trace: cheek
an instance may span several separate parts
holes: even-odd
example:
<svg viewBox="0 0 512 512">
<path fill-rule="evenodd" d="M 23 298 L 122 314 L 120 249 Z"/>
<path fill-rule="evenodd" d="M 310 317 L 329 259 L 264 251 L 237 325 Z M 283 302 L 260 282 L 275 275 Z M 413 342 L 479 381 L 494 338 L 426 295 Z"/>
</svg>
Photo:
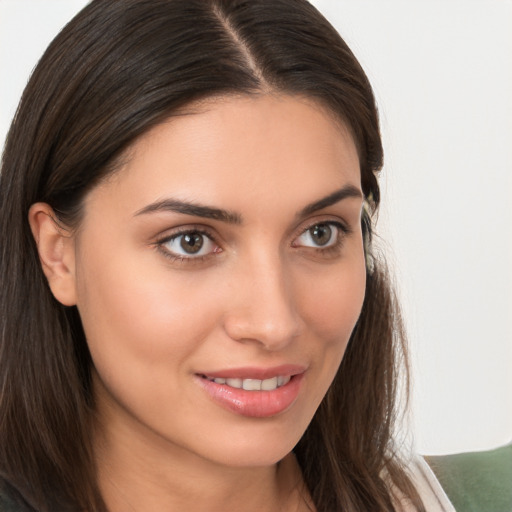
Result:
<svg viewBox="0 0 512 512">
<path fill-rule="evenodd" d="M 361 252 L 361 258 L 355 258 L 350 265 L 340 265 L 339 269 L 331 271 L 324 275 L 317 276 L 314 282 L 305 283 L 301 291 L 303 316 L 312 334 L 313 343 L 311 349 L 322 355 L 317 361 L 316 375 L 317 379 L 317 386 L 315 391 L 316 401 L 320 402 L 333 380 L 343 358 L 350 337 L 360 314 L 365 295 L 366 273 L 364 259 Z"/>
<path fill-rule="evenodd" d="M 102 393 L 98 398 L 98 404 L 121 404 L 121 409 L 144 423 L 148 421 L 158 424 L 173 424 L 171 410 L 163 408 L 163 404 L 173 403 L 184 415 L 194 416 L 190 410 L 192 401 L 183 389 L 183 383 L 189 379 L 195 355 L 214 328 L 217 316 L 211 301 L 206 301 L 207 293 L 190 283 L 190 277 L 173 275 L 164 268 L 159 268 L 158 272 L 148 270 L 151 266 L 137 265 L 137 272 L 133 272 L 129 262 L 118 259 L 115 265 L 103 265 L 89 266 L 85 275 L 94 277 L 81 283 L 79 309 L 94 367 L 97 375 L 96 392 Z"/>
<path fill-rule="evenodd" d="M 112 373 L 123 367 L 139 372 L 153 370 L 172 361 L 177 363 L 185 359 L 206 336 L 215 320 L 215 313 L 205 300 L 206 294 L 191 283 L 191 276 L 183 275 L 172 280 L 164 265 L 147 264 L 143 261 L 131 261 L 121 256 L 108 259 L 99 256 L 83 258 L 81 277 L 78 281 L 78 307 L 93 360 L 100 374 Z"/>
<path fill-rule="evenodd" d="M 366 279 L 366 272 L 363 258 L 357 260 L 351 265 L 316 277 L 315 281 L 304 283 L 300 291 L 303 317 L 312 330 L 316 334 L 316 338 L 323 341 L 326 345 L 333 345 L 333 349 L 339 348 L 343 350 L 359 317 L 364 299 Z"/>
</svg>

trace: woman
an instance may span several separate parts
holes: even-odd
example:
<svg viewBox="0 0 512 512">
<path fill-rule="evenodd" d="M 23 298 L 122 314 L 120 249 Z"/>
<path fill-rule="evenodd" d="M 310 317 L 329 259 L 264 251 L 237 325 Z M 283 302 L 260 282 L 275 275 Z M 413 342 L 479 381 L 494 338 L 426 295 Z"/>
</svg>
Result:
<svg viewBox="0 0 512 512">
<path fill-rule="evenodd" d="M 365 74 L 342 39 L 311 5 L 301 0 L 125 0 L 95 0 L 76 16 L 52 43 L 31 77 L 7 140 L 0 182 L 2 312 L 0 460 L 4 509 L 41 511 L 218 510 L 431 510 L 418 467 L 402 460 L 392 440 L 399 364 L 406 359 L 399 315 L 380 260 L 371 253 L 371 218 L 380 203 L 376 176 L 383 161 L 375 102 Z M 442 496 L 434 481 L 428 488 Z"/>
</svg>

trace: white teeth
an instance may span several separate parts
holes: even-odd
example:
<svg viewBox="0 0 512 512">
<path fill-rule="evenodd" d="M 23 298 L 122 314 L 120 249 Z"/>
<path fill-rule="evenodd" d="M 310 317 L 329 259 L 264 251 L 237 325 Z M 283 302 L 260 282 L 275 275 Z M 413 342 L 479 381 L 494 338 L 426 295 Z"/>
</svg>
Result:
<svg viewBox="0 0 512 512">
<path fill-rule="evenodd" d="M 278 377 L 274 377 L 274 378 L 267 379 L 262 381 L 261 384 L 261 390 L 268 391 L 276 389 L 278 386 Z"/>
<path fill-rule="evenodd" d="M 262 382 L 261 380 L 255 379 L 244 379 L 243 382 L 243 386 L 242 386 L 244 390 L 254 391 L 257 390 L 261 390 Z"/>
<path fill-rule="evenodd" d="M 280 387 L 288 383 L 289 382 L 291 377 L 289 376 L 285 377 L 279 376 L 277 378 L 277 387 Z"/>
<path fill-rule="evenodd" d="M 252 379 L 228 378 L 209 378 L 207 379 L 219 384 L 224 384 L 234 388 L 247 390 L 250 391 L 272 391 L 288 383 L 292 377 L 289 376 L 278 376 L 264 380 Z"/>
<path fill-rule="evenodd" d="M 226 383 L 228 386 L 240 389 L 242 388 L 242 379 L 236 378 L 228 378 L 227 380 L 226 378 Z"/>
</svg>

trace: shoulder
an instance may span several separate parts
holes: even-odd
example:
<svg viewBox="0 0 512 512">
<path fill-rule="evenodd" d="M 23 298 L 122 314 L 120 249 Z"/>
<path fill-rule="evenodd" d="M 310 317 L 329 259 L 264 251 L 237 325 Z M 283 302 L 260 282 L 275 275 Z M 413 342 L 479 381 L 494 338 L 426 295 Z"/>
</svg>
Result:
<svg viewBox="0 0 512 512">
<path fill-rule="evenodd" d="M 423 506 L 423 510 L 430 512 L 455 512 L 455 509 L 445 493 L 436 477 L 428 465 L 422 457 L 418 456 L 410 457 L 402 457 L 402 461 L 407 462 L 404 468 L 415 490 L 421 499 Z M 397 512 L 418 512 L 418 508 L 390 478 L 387 478 L 388 483 L 393 500 L 394 508 Z"/>
<path fill-rule="evenodd" d="M 0 478 L 0 512 L 34 512 L 32 508 L 31 508 L 25 503 L 23 499 L 17 497 L 18 493 L 15 492 L 10 485 L 7 484 L 4 480 Z"/>
<path fill-rule="evenodd" d="M 512 511 L 512 454 L 512 443 L 494 450 L 480 452 L 464 453 L 451 455 L 427 457 L 427 461 L 442 484 L 451 500 L 457 509 L 466 512 L 497 512 Z"/>
<path fill-rule="evenodd" d="M 27 509 L 22 508 L 18 505 L 7 495 L 2 492 L 0 492 L 0 512 L 23 512 Z"/>
<path fill-rule="evenodd" d="M 422 457 L 416 456 L 410 463 L 408 471 L 415 487 L 423 502 L 426 511 L 431 512 L 455 512 L 455 508 L 451 503 L 435 475 L 428 465 Z M 410 508 L 405 505 L 402 510 L 405 512 L 409 512 Z"/>
</svg>

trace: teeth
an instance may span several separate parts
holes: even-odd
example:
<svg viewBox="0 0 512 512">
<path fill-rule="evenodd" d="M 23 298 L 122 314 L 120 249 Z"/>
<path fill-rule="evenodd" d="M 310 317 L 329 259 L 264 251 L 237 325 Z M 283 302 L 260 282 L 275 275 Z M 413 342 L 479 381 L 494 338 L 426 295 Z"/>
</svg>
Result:
<svg viewBox="0 0 512 512">
<path fill-rule="evenodd" d="M 226 379 L 226 384 L 231 387 L 241 389 L 242 387 L 242 379 L 234 378 L 230 378 Z"/>
<path fill-rule="evenodd" d="M 272 378 L 261 381 L 261 390 L 268 391 L 276 389 L 278 386 L 278 377 L 273 377 L 275 378 Z"/>
<path fill-rule="evenodd" d="M 254 379 L 226 378 L 211 378 L 207 379 L 219 384 L 225 384 L 231 387 L 251 391 L 272 391 L 288 383 L 292 377 L 289 376 L 278 376 L 264 380 Z"/>
<path fill-rule="evenodd" d="M 288 383 L 289 382 L 291 377 L 289 376 L 285 377 L 279 376 L 277 378 L 277 387 L 280 387 Z"/>
<path fill-rule="evenodd" d="M 244 379 L 243 382 L 242 386 L 244 390 L 254 391 L 257 390 L 261 390 L 262 381 L 257 379 Z"/>
</svg>

